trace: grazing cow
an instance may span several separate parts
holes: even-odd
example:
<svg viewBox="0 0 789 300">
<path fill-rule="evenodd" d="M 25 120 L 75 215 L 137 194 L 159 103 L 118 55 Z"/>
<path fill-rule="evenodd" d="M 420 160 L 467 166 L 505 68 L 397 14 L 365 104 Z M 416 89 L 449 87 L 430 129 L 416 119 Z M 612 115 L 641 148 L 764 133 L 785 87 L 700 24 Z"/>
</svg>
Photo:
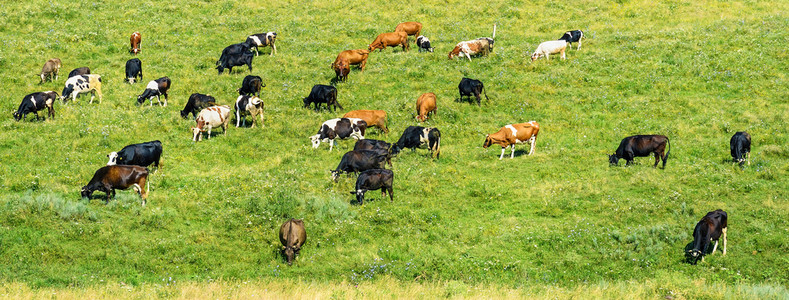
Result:
<svg viewBox="0 0 789 300">
<path fill-rule="evenodd" d="M 303 221 L 299 219 L 294 219 L 292 218 L 281 225 L 279 234 L 280 240 L 283 246 L 282 250 L 286 258 L 288 265 L 291 265 L 296 256 L 305 242 L 307 237 Z"/>
<path fill-rule="evenodd" d="M 692 244 L 692 249 L 688 251 L 687 255 L 690 259 L 690 263 L 695 265 L 700 258 L 703 262 L 709 245 L 711 241 L 715 241 L 711 254 L 713 254 L 717 248 L 720 237 L 723 236 L 723 255 L 726 255 L 727 235 L 727 213 L 724 211 L 719 209 L 707 213 L 696 225 L 693 234 L 694 240 Z"/>
<path fill-rule="evenodd" d="M 105 204 L 109 202 L 110 198 L 115 197 L 115 189 L 125 190 L 131 187 L 142 197 L 142 206 L 145 206 L 148 193 L 149 186 L 146 186 L 149 173 L 147 168 L 134 165 L 113 165 L 111 166 L 104 166 L 98 169 L 88 184 L 81 189 L 81 194 L 82 198 L 90 198 L 94 191 L 104 192 L 106 196 Z M 146 189 L 141 188 L 145 185 Z"/>
<path fill-rule="evenodd" d="M 563 34 L 559 39 L 559 40 L 563 40 L 567 42 L 570 47 L 573 46 L 570 44 L 578 42 L 577 43 L 577 50 L 580 50 L 581 44 L 581 40 L 585 38 L 584 33 L 580 30 L 575 30 L 571 31 L 568 31 Z"/>
<path fill-rule="evenodd" d="M 356 195 L 358 204 L 363 204 L 365 193 L 370 190 L 375 190 L 382 189 L 382 197 L 386 197 L 386 192 L 388 192 L 390 197 L 390 202 L 393 202 L 393 173 L 391 170 L 381 169 L 373 169 L 362 172 L 358 177 L 356 183 L 356 191 L 350 192 L 352 194 Z"/>
<path fill-rule="evenodd" d="M 26 119 L 26 115 L 29 113 L 34 113 L 37 121 L 40 118 L 37 112 L 46 108 L 48 111 L 47 116 L 54 118 L 54 113 L 53 102 L 59 97 L 57 93 L 53 91 L 48 91 L 44 92 L 39 92 L 26 95 L 23 99 L 17 111 L 12 114 L 17 122 L 22 119 Z"/>
<path fill-rule="evenodd" d="M 493 48 L 495 39 L 496 26 L 494 23 L 493 33 L 493 37 L 491 38 L 484 37 L 473 40 L 459 42 L 453 50 L 449 52 L 448 58 L 451 59 L 458 56 L 466 56 L 471 62 L 471 56 L 479 54 L 481 56 L 486 56 L 488 53 L 493 52 Z"/>
<path fill-rule="evenodd" d="M 223 50 L 220 59 L 216 63 L 216 68 L 221 76 L 225 68 L 232 72 L 232 67 L 247 65 L 251 73 L 252 69 L 252 63 L 254 55 L 249 50 L 249 46 L 244 43 L 230 45 Z"/>
<path fill-rule="evenodd" d="M 250 48 L 254 47 L 255 52 L 257 57 L 259 55 L 258 51 L 258 47 L 262 47 L 271 46 L 272 50 L 271 49 L 270 55 L 272 56 L 277 52 L 275 44 L 277 33 L 275 32 L 268 32 L 266 33 L 254 34 L 249 36 L 245 42 L 248 46 Z"/>
<path fill-rule="evenodd" d="M 419 126 L 408 126 L 398 141 L 393 147 L 392 153 L 399 153 L 401 149 L 410 148 L 415 152 L 415 148 L 422 147 L 428 147 L 433 158 L 439 158 L 440 152 L 440 131 L 436 128 L 427 128 Z"/>
<path fill-rule="evenodd" d="M 388 133 L 388 129 L 386 126 L 386 119 L 387 115 L 385 111 L 381 110 L 356 110 L 346 113 L 342 118 L 356 118 L 361 119 L 365 121 L 368 127 L 376 127 L 383 131 L 384 133 Z"/>
<path fill-rule="evenodd" d="M 237 122 L 236 127 L 240 127 L 243 120 L 243 126 L 245 126 L 246 119 L 246 115 L 250 115 L 252 118 L 252 128 L 255 128 L 256 118 L 259 114 L 260 118 L 260 126 L 264 126 L 264 103 L 260 98 L 253 96 L 242 95 L 237 98 L 235 105 L 236 117 Z"/>
<path fill-rule="evenodd" d="M 416 43 L 419 48 L 419 52 L 427 51 L 433 53 L 434 49 L 431 45 L 431 43 L 427 37 L 421 35 L 417 37 L 416 42 Z"/>
<path fill-rule="evenodd" d="M 189 98 L 184 109 L 180 113 L 183 118 L 187 118 L 190 112 L 195 119 L 197 115 L 202 109 L 212 106 L 216 106 L 216 102 L 215 98 L 210 95 L 201 94 L 197 93 L 193 93 Z"/>
<path fill-rule="evenodd" d="M 336 111 L 337 106 L 341 109 L 344 109 L 337 101 L 337 90 L 335 87 L 327 85 L 314 85 L 310 93 L 307 98 L 303 98 L 304 107 L 308 108 L 310 104 L 314 103 L 314 109 L 316 112 L 319 108 L 321 103 L 325 103 L 327 105 L 327 109 L 334 107 L 333 111 Z"/>
<path fill-rule="evenodd" d="M 81 67 L 73 70 L 69 73 L 68 78 L 69 78 L 80 75 L 86 75 L 91 74 L 89 67 Z"/>
<path fill-rule="evenodd" d="M 135 55 L 141 52 L 141 34 L 138 32 L 134 32 L 130 37 L 130 43 L 131 47 L 130 52 L 131 53 Z"/>
<path fill-rule="evenodd" d="M 160 140 L 156 140 L 142 143 L 128 145 L 124 147 L 119 151 L 108 154 L 108 166 L 117 165 L 135 165 L 143 167 L 146 167 L 152 164 L 158 169 L 160 162 L 161 155 L 163 150 Z"/>
<path fill-rule="evenodd" d="M 251 75 L 247 75 L 243 80 L 241 88 L 237 90 L 240 95 L 244 95 L 255 96 L 260 97 L 260 92 L 261 88 L 267 86 L 262 82 L 262 78 L 259 76 Z"/>
<path fill-rule="evenodd" d="M 58 58 L 54 58 L 47 61 L 42 68 L 42 70 L 39 75 L 41 79 L 40 84 L 44 82 L 46 78 L 51 82 L 53 77 L 57 81 L 59 69 L 61 68 L 61 60 Z"/>
<path fill-rule="evenodd" d="M 61 95 L 61 100 L 66 104 L 66 99 L 70 98 L 75 102 L 78 95 L 90 92 L 91 94 L 91 98 L 90 102 L 91 104 L 97 93 L 99 97 L 99 103 L 101 103 L 103 97 L 101 90 L 101 76 L 96 74 L 89 74 L 87 75 L 78 75 L 70 78 L 65 82 L 65 86 Z"/>
<path fill-rule="evenodd" d="M 556 40 L 554 41 L 547 41 L 540 44 L 531 56 L 531 60 L 534 61 L 543 56 L 548 60 L 550 55 L 560 53 L 562 60 L 566 59 L 565 51 L 568 44 L 566 40 Z"/>
<path fill-rule="evenodd" d="M 133 84 L 139 75 L 140 82 L 143 78 L 141 61 L 138 58 L 134 58 L 127 61 L 125 69 L 126 79 L 130 84 Z"/>
<path fill-rule="evenodd" d="M 144 91 L 137 99 L 137 103 L 141 105 L 147 100 L 151 101 L 150 102 L 150 106 L 152 106 L 152 101 L 153 97 L 157 97 L 157 100 L 160 106 L 162 105 L 160 99 L 161 95 L 165 95 L 165 101 L 163 106 L 167 106 L 168 95 L 167 93 L 171 85 L 171 81 L 167 76 L 154 80 L 150 81 L 146 87 Z"/>
<path fill-rule="evenodd" d="M 484 86 L 482 82 L 476 79 L 462 78 L 462 79 L 458 86 L 460 95 L 460 100 L 462 100 L 463 96 L 468 96 L 469 98 L 473 95 L 476 99 L 479 107 L 481 105 L 481 99 L 480 94 L 484 93 L 486 100 L 490 101 L 484 90 Z"/>
<path fill-rule="evenodd" d="M 389 33 L 383 33 L 377 36 L 375 40 L 368 46 L 368 50 L 373 51 L 376 49 L 380 49 L 379 52 L 384 50 L 387 47 L 395 47 L 399 45 L 402 46 L 403 51 L 407 51 L 410 50 L 410 46 L 407 41 L 407 32 L 391 32 Z"/>
<path fill-rule="evenodd" d="M 342 158 L 336 169 L 331 171 L 332 179 L 337 183 L 339 176 L 343 173 L 356 173 L 371 169 L 384 169 L 387 159 L 387 155 L 374 150 L 353 150 L 345 153 Z"/>
<path fill-rule="evenodd" d="M 230 111 L 230 107 L 226 105 L 219 106 L 213 106 L 203 109 L 198 115 L 196 119 L 196 126 L 192 128 L 193 134 L 193 142 L 201 141 L 202 137 L 202 132 L 206 132 L 209 140 L 211 137 L 211 130 L 215 127 L 222 127 L 223 131 L 223 135 L 227 133 L 227 126 L 229 121 Z"/>
<path fill-rule="evenodd" d="M 654 153 L 655 159 L 655 163 L 653 167 L 657 167 L 658 163 L 662 157 L 663 163 L 663 168 L 665 169 L 666 162 L 670 152 L 670 145 L 669 140 L 666 136 L 660 135 L 635 135 L 623 139 L 616 151 L 613 155 L 609 155 L 609 161 L 611 165 L 618 165 L 618 160 L 624 158 L 627 166 L 633 163 L 634 157 L 643 157 Z M 663 154 L 668 146 L 668 151 Z"/>
<path fill-rule="evenodd" d="M 739 163 L 741 167 L 747 159 L 748 165 L 750 165 L 750 159 L 749 161 L 751 146 L 751 136 L 746 132 L 736 132 L 730 140 L 730 144 L 731 156 L 733 157 L 733 161 Z"/>
<path fill-rule="evenodd" d="M 358 49 L 354 50 L 347 50 L 340 52 L 332 65 L 332 69 L 334 66 L 341 58 L 347 59 L 349 65 L 359 65 L 362 72 L 366 65 L 367 59 L 371 51 L 366 49 Z"/>
<path fill-rule="evenodd" d="M 418 22 L 405 22 L 397 25 L 395 29 L 395 32 L 405 32 L 408 36 L 412 36 L 416 37 L 420 36 L 421 31 L 422 27 L 422 24 Z"/>
<path fill-rule="evenodd" d="M 350 72 L 350 64 L 348 60 L 340 57 L 334 62 L 331 65 L 336 75 L 336 79 L 343 82 L 347 81 L 348 76 Z"/>
<path fill-rule="evenodd" d="M 503 127 L 496 133 L 486 135 L 485 141 L 482 148 L 486 148 L 496 143 L 502 147 L 502 151 L 500 157 L 500 161 L 503 157 L 506 149 L 509 145 L 511 148 L 511 159 L 514 158 L 514 148 L 516 144 L 521 144 L 529 142 L 531 145 L 528 155 L 532 155 L 535 149 L 536 139 L 540 128 L 538 123 L 534 121 L 530 121 L 526 123 L 514 124 L 507 125 Z"/>
<path fill-rule="evenodd" d="M 386 162 L 392 167 L 391 158 L 394 156 L 398 154 L 398 153 L 393 152 L 392 144 L 384 141 L 371 139 L 365 139 L 361 140 L 358 140 L 355 145 L 353 151 L 362 150 L 370 150 L 378 152 L 379 155 L 386 155 Z"/>
<path fill-rule="evenodd" d="M 417 114 L 416 119 L 420 122 L 424 122 L 428 117 L 430 113 L 437 114 L 436 101 L 436 95 L 433 93 L 423 93 L 418 99 L 416 105 Z"/>
<path fill-rule="evenodd" d="M 332 150 L 335 143 L 335 138 L 346 139 L 350 137 L 359 140 L 364 139 L 364 135 L 362 127 L 366 128 L 366 123 L 362 124 L 363 120 L 359 119 L 355 119 L 361 121 L 356 124 L 349 118 L 335 118 L 337 119 L 326 120 L 321 126 L 317 134 L 310 136 L 311 143 L 313 148 L 317 149 L 322 141 L 330 144 L 330 151 Z"/>
</svg>

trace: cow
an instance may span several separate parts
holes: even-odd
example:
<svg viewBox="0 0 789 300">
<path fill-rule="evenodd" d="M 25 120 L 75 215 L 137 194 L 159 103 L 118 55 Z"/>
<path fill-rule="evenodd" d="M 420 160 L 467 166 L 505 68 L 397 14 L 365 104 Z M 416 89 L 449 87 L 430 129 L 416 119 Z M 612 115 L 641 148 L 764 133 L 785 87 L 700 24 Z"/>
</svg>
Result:
<svg viewBox="0 0 789 300">
<path fill-rule="evenodd" d="M 350 70 L 350 64 L 348 60 L 340 57 L 336 61 L 331 64 L 332 68 L 335 72 L 336 76 L 336 79 L 342 82 L 348 81 L 347 80 Z"/>
<path fill-rule="evenodd" d="M 437 114 L 436 101 L 436 94 L 432 93 L 425 93 L 421 95 L 418 99 L 416 103 L 416 107 L 417 113 L 416 119 L 420 122 L 424 122 L 428 117 L 430 113 Z"/>
<path fill-rule="evenodd" d="M 252 118 L 252 128 L 255 128 L 256 118 L 259 114 L 260 118 L 260 127 L 264 126 L 264 102 L 259 98 L 254 96 L 240 95 L 235 103 L 236 118 L 237 122 L 236 127 L 240 127 L 243 120 L 243 126 L 245 126 L 246 119 L 246 115 L 250 115 Z"/>
<path fill-rule="evenodd" d="M 381 155 L 386 155 L 386 162 L 392 167 L 391 158 L 394 156 L 398 154 L 398 153 L 393 152 L 392 144 L 384 141 L 371 139 L 363 139 L 357 141 L 353 149 L 354 151 L 361 150 L 370 150 L 378 152 Z"/>
<path fill-rule="evenodd" d="M 386 125 L 386 121 L 387 115 L 385 111 L 381 110 L 356 110 L 346 113 L 342 118 L 356 118 L 361 119 L 365 121 L 368 127 L 377 127 L 385 133 L 389 132 Z"/>
<path fill-rule="evenodd" d="M 387 155 L 374 150 L 353 150 L 345 153 L 342 158 L 336 169 L 331 171 L 331 176 L 333 181 L 337 182 L 339 177 L 342 173 L 356 173 L 371 169 L 383 169 L 387 161 Z"/>
<path fill-rule="evenodd" d="M 695 265 L 699 259 L 703 262 L 709 245 L 711 241 L 715 241 L 711 254 L 712 255 L 716 251 L 721 235 L 723 238 L 723 255 L 726 256 L 727 234 L 727 214 L 724 210 L 717 209 L 717 210 L 709 212 L 696 224 L 693 234 L 694 239 L 692 243 L 692 249 L 688 250 L 686 254 L 691 264 Z"/>
<path fill-rule="evenodd" d="M 288 265 L 292 265 L 296 255 L 299 254 L 301 248 L 305 242 L 307 237 L 303 221 L 299 219 L 295 219 L 291 218 L 291 219 L 282 224 L 280 228 L 279 237 L 282 244 L 283 245 L 282 250 L 285 256 Z"/>
<path fill-rule="evenodd" d="M 168 95 L 168 91 L 171 86 L 171 81 L 167 76 L 154 80 L 150 81 L 142 94 L 138 96 L 137 101 L 138 104 L 141 105 L 148 99 L 151 107 L 153 97 L 157 97 L 158 104 L 161 106 L 162 104 L 160 100 L 161 95 L 165 96 L 164 106 L 167 106 Z"/>
<path fill-rule="evenodd" d="M 431 43 L 427 37 L 421 35 L 417 37 L 416 42 L 416 43 L 419 48 L 419 52 L 427 51 L 432 53 L 433 51 L 434 53 L 434 49 L 431 45 Z"/>
<path fill-rule="evenodd" d="M 393 153 L 399 153 L 402 149 L 411 148 L 413 152 L 417 147 L 428 147 L 433 158 L 439 158 L 440 152 L 440 131 L 436 128 L 427 128 L 419 126 L 408 126 L 398 141 L 393 147 Z"/>
<path fill-rule="evenodd" d="M 566 59 L 565 51 L 568 44 L 566 40 L 556 40 L 554 41 L 547 41 L 540 44 L 531 56 L 531 60 L 534 61 L 543 56 L 548 60 L 550 55 L 560 53 L 562 60 Z"/>
<path fill-rule="evenodd" d="M 41 80 L 39 84 L 42 84 L 46 79 L 50 81 L 54 79 L 57 80 L 58 78 L 59 69 L 61 68 L 61 60 L 58 58 L 54 58 L 48 60 L 44 65 L 40 74 L 39 75 Z"/>
<path fill-rule="evenodd" d="M 581 40 L 585 38 L 584 33 L 580 30 L 575 30 L 571 31 L 568 31 L 563 34 L 559 39 L 559 40 L 563 40 L 567 42 L 571 49 L 571 44 L 577 42 L 577 50 L 580 50 L 581 44 Z"/>
<path fill-rule="evenodd" d="M 325 103 L 327 105 L 327 109 L 334 107 L 333 111 L 336 111 L 337 106 L 341 109 L 344 109 L 337 101 L 337 90 L 335 87 L 327 85 L 316 85 L 313 86 L 309 95 L 305 98 L 303 98 L 304 107 L 308 108 L 310 104 L 314 103 L 314 109 L 316 112 L 319 108 L 321 103 Z"/>
<path fill-rule="evenodd" d="M 91 74 L 89 67 L 79 67 L 81 68 L 76 68 L 69 73 L 68 78 L 69 78 L 80 75 L 86 75 Z"/>
<path fill-rule="evenodd" d="M 335 64 L 342 58 L 346 59 L 350 65 L 359 65 L 361 71 L 364 71 L 369 53 L 372 51 L 365 49 L 358 49 L 354 50 L 347 50 L 340 52 L 332 65 L 333 69 Z"/>
<path fill-rule="evenodd" d="M 514 158 L 514 148 L 516 144 L 521 144 L 529 142 L 531 145 L 528 155 L 532 155 L 534 153 L 536 142 L 536 138 L 540 128 L 538 123 L 534 121 L 528 121 L 530 122 L 517 124 L 510 124 L 503 127 L 496 133 L 486 135 L 485 141 L 482 148 L 487 148 L 493 144 L 501 145 L 502 149 L 499 160 L 503 159 L 505 150 L 509 145 L 511 148 L 511 159 Z"/>
<path fill-rule="evenodd" d="M 655 163 L 653 167 L 656 167 L 661 158 L 663 161 L 663 168 L 665 169 L 666 162 L 670 152 L 670 145 L 668 137 L 661 135 L 636 135 L 624 138 L 621 142 L 615 153 L 609 156 L 609 163 L 612 165 L 618 165 L 618 160 L 624 158 L 626 161 L 626 166 L 632 164 L 635 157 L 643 157 L 654 153 L 655 159 Z M 668 151 L 664 152 L 668 147 Z"/>
<path fill-rule="evenodd" d="M 356 183 L 356 190 L 349 193 L 356 195 L 358 205 L 359 204 L 363 204 L 364 199 L 364 195 L 367 191 L 382 189 L 382 197 L 385 197 L 387 191 L 390 197 L 390 202 L 393 202 L 393 171 L 384 169 L 373 169 L 362 172 L 358 177 Z"/>
<path fill-rule="evenodd" d="M 474 40 L 466 41 L 459 42 L 452 51 L 449 52 L 448 58 L 451 59 L 458 56 L 466 56 L 471 62 L 471 56 L 475 55 L 486 56 L 488 53 L 493 52 L 493 48 L 495 40 L 496 24 L 494 24 L 493 33 L 493 38 L 484 37 L 478 38 Z"/>
<path fill-rule="evenodd" d="M 252 63 L 254 55 L 249 50 L 249 46 L 244 43 L 233 44 L 223 49 L 220 59 L 216 63 L 216 68 L 221 76 L 225 68 L 232 72 L 232 67 L 247 65 L 251 73 L 252 69 Z"/>
<path fill-rule="evenodd" d="M 268 32 L 266 33 L 254 34 L 247 37 L 245 44 L 247 44 L 250 49 L 254 47 L 255 52 L 256 56 L 259 56 L 258 47 L 262 47 L 271 46 L 270 56 L 272 56 L 277 52 L 276 48 L 275 43 L 277 36 L 277 32 Z"/>
<path fill-rule="evenodd" d="M 359 140 L 364 139 L 364 135 L 362 127 L 366 127 L 366 123 L 362 124 L 364 121 L 360 119 L 357 119 L 356 125 L 350 118 L 335 118 L 337 119 L 326 120 L 321 126 L 317 134 L 310 136 L 311 143 L 313 148 L 316 149 L 319 147 L 321 142 L 327 142 L 330 146 L 330 151 L 332 150 L 337 138 L 346 139 L 350 137 Z"/>
<path fill-rule="evenodd" d="M 730 147 L 731 155 L 735 163 L 739 163 L 741 167 L 747 159 L 748 165 L 750 165 L 750 159 L 749 161 L 751 146 L 751 136 L 746 132 L 736 132 L 730 140 Z"/>
<path fill-rule="evenodd" d="M 141 34 L 138 32 L 134 32 L 130 37 L 130 47 L 131 45 L 130 53 L 135 55 L 141 52 Z"/>
<path fill-rule="evenodd" d="M 197 142 L 202 140 L 202 132 L 206 132 L 209 140 L 211 137 L 211 130 L 215 127 L 222 127 L 223 131 L 223 135 L 227 133 L 227 126 L 229 121 L 230 111 L 230 107 L 226 105 L 219 106 L 213 106 L 203 109 L 198 115 L 196 119 L 196 126 L 192 127 L 193 137 L 193 141 Z"/>
<path fill-rule="evenodd" d="M 405 22 L 397 25 L 395 29 L 395 32 L 405 32 L 408 36 L 412 36 L 416 37 L 420 36 L 421 31 L 422 27 L 422 24 L 418 22 Z"/>
<path fill-rule="evenodd" d="M 16 121 L 26 119 L 26 115 L 29 113 L 34 113 L 36 120 L 39 120 L 39 116 L 37 112 L 46 108 L 48 111 L 46 116 L 53 118 L 55 117 L 53 105 L 54 101 L 59 97 L 57 93 L 53 91 L 46 91 L 44 92 L 39 92 L 26 95 L 23 99 L 17 111 L 13 113 L 13 115 Z"/>
<path fill-rule="evenodd" d="M 118 165 L 135 165 L 143 167 L 147 167 L 152 164 L 158 169 L 159 168 L 162 151 L 162 144 L 158 139 L 153 141 L 128 145 L 116 152 L 112 152 L 107 155 L 108 159 L 107 166 Z"/>
<path fill-rule="evenodd" d="M 81 192 L 82 198 L 89 199 L 95 191 L 105 192 L 106 196 L 105 203 L 108 203 L 111 198 L 115 196 L 115 189 L 125 190 L 131 187 L 142 197 L 142 206 L 145 206 L 148 194 L 149 185 L 147 185 L 149 172 L 147 168 L 133 165 L 113 165 L 111 166 L 104 166 L 98 169 L 88 184 L 82 187 Z M 146 189 L 141 188 L 146 185 Z"/>
<path fill-rule="evenodd" d="M 481 105 L 481 99 L 480 94 L 484 93 L 486 100 L 490 101 L 484 90 L 484 86 L 482 82 L 476 79 L 462 78 L 458 86 L 460 95 L 460 100 L 462 100 L 463 96 L 468 96 L 469 98 L 473 95 L 476 99 L 479 107 Z M 473 103 L 473 100 L 470 101 Z"/>
<path fill-rule="evenodd" d="M 267 86 L 262 82 L 262 78 L 259 76 L 251 75 L 247 75 L 243 80 L 241 88 L 237 90 L 240 95 L 244 95 L 255 96 L 260 97 L 260 92 L 261 88 Z"/>
<path fill-rule="evenodd" d="M 197 93 L 193 93 L 189 98 L 186 104 L 184 109 L 180 112 L 181 118 L 187 118 L 190 112 L 193 116 L 195 119 L 197 115 L 202 109 L 212 106 L 216 106 L 216 102 L 215 98 L 210 95 L 201 94 Z"/>
<path fill-rule="evenodd" d="M 399 45 L 402 46 L 403 51 L 407 51 L 410 50 L 410 46 L 407 40 L 407 32 L 391 32 L 389 33 L 383 33 L 377 36 L 375 40 L 368 46 L 368 50 L 373 51 L 376 49 L 380 49 L 379 52 L 384 50 L 387 47 L 395 47 Z"/>
<path fill-rule="evenodd" d="M 65 86 L 61 95 L 61 99 L 65 105 L 67 99 L 70 98 L 74 101 L 76 101 L 77 95 L 91 92 L 91 98 L 90 102 L 91 104 L 97 93 L 99 97 L 99 103 L 101 103 L 103 97 L 101 90 L 101 76 L 96 74 L 90 74 L 86 75 L 78 75 L 70 78 L 65 82 Z"/>
<path fill-rule="evenodd" d="M 126 76 L 125 80 L 131 84 L 135 84 L 134 83 L 138 76 L 140 81 L 143 79 L 142 66 L 141 62 L 138 58 L 134 58 L 126 61 L 125 72 Z"/>
</svg>

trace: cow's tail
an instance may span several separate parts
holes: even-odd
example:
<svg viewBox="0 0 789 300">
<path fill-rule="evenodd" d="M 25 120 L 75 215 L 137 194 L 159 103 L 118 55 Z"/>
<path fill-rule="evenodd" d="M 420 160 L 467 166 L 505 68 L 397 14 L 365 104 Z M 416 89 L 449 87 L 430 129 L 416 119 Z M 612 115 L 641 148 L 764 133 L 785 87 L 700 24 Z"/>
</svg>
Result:
<svg viewBox="0 0 789 300">
<path fill-rule="evenodd" d="M 489 99 L 486 93 L 486 91 L 483 85 L 482 91 L 485 96 L 486 100 L 489 101 Z"/>
<path fill-rule="evenodd" d="M 665 154 L 662 158 L 663 162 L 663 168 L 665 169 L 666 164 L 666 160 L 668 159 L 670 152 L 670 141 L 668 137 L 667 138 L 667 150 Z"/>
<path fill-rule="evenodd" d="M 496 40 L 495 39 L 496 29 L 496 24 L 494 23 L 493 31 L 492 35 L 492 39 Z"/>
</svg>

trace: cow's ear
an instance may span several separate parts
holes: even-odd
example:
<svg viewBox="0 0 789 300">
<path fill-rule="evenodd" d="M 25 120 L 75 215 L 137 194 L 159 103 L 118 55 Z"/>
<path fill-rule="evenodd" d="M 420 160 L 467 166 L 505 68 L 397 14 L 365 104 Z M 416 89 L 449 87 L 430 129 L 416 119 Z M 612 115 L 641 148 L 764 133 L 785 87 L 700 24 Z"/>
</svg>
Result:
<svg viewBox="0 0 789 300">
<path fill-rule="evenodd" d="M 357 192 L 354 191 L 350 192 L 350 194 L 357 194 L 355 193 Z"/>
<path fill-rule="evenodd" d="M 108 153 L 107 157 L 109 158 L 110 155 Z"/>
</svg>

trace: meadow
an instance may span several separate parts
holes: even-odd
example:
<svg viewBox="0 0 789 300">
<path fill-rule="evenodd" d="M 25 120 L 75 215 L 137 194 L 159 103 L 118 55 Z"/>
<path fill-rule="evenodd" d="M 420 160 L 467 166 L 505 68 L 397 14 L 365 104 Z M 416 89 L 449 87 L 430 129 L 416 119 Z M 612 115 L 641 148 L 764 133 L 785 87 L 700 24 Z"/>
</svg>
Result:
<svg viewBox="0 0 789 300">
<path fill-rule="evenodd" d="M 345 1 L 28 1 L 0 2 L 0 81 L 4 89 L 0 102 L 0 297 L 126 298 L 253 298 L 257 296 L 310 298 L 519 297 L 534 298 L 789 298 L 789 223 L 789 100 L 788 1 L 749 1 L 380 1 L 351 5 Z M 431 160 L 426 150 L 405 151 L 394 159 L 394 202 L 371 191 L 364 205 L 351 205 L 354 176 L 331 182 L 329 172 L 354 142 L 345 140 L 329 153 L 327 144 L 313 150 L 308 139 L 322 122 L 356 109 L 386 109 L 390 134 L 371 129 L 366 137 L 394 142 L 407 126 L 415 125 L 415 100 L 426 91 L 438 96 L 438 113 L 425 123 L 442 131 L 441 159 Z M 231 107 L 244 75 L 256 74 L 264 79 L 265 128 L 233 128 L 197 143 L 191 141 L 192 120 L 178 115 L 191 93 L 210 94 Z M 164 144 L 163 165 L 152 177 L 147 207 L 130 191 L 119 191 L 113 201 L 81 199 L 79 192 L 110 154 L 126 145 L 158 139 Z M 436 53 L 389 49 L 371 54 L 365 72 L 353 69 L 347 82 L 336 85 L 344 111 L 313 111 L 300 106 L 314 84 L 328 84 L 335 74 L 329 67 L 340 50 L 365 48 L 376 36 L 406 21 L 420 21 Z M 88 104 L 88 96 L 67 104 L 55 103 L 56 118 L 17 122 L 11 116 L 26 94 L 49 90 L 61 92 L 69 70 L 86 65 L 103 78 L 103 103 Z M 684 247 L 692 241 L 693 226 L 709 211 L 720 208 L 729 213 L 728 255 L 713 254 L 696 266 L 684 262 Z M 667 169 L 652 169 L 653 158 L 638 158 L 635 166 L 610 167 L 607 159 L 623 137 L 638 134 L 664 134 L 672 140 Z M 244 67 L 219 76 L 213 66 L 225 46 L 243 41 L 248 34 L 277 31 L 277 56 L 262 47 L 250 73 Z M 498 160 L 500 148 L 483 149 L 484 136 L 508 124 L 532 120 L 541 123 L 534 156 L 519 145 L 514 159 Z M 304 218 L 308 239 L 295 263 L 288 267 L 279 253 L 278 226 L 290 218 Z M 587 34 L 580 50 L 568 50 L 567 60 L 529 61 L 539 42 L 555 39 L 575 28 Z M 494 53 L 471 61 L 446 59 L 456 42 L 490 36 L 494 22 L 497 26 Z M 143 84 L 128 85 L 123 79 L 131 32 L 142 33 Z M 135 105 L 147 82 L 166 75 L 173 80 L 168 107 Z M 737 131 L 748 131 L 753 137 L 751 164 L 743 168 L 731 164 L 728 139 Z M 457 84 L 463 76 L 483 80 L 488 97 L 480 107 L 458 100 Z M 53 56 L 64 61 L 59 80 L 38 85 L 41 66 Z"/>
</svg>

